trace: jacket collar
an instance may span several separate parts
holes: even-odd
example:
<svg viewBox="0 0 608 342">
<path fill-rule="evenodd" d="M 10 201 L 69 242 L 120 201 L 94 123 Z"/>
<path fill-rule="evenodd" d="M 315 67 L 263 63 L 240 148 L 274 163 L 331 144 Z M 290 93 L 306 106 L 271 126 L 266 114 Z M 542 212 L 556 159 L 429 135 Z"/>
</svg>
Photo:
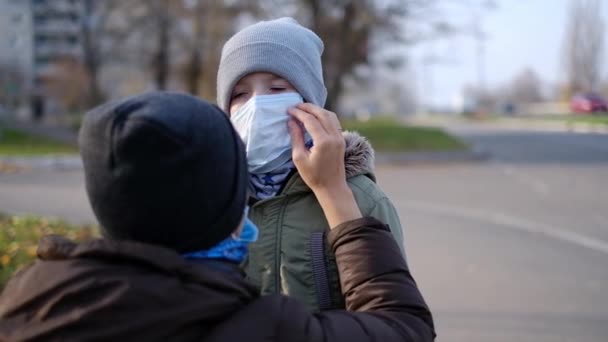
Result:
<svg viewBox="0 0 608 342">
<path fill-rule="evenodd" d="M 215 274 L 221 267 L 222 273 L 230 271 L 237 278 L 242 278 L 242 292 L 248 292 L 254 297 L 256 291 L 245 282 L 245 274 L 238 265 L 224 262 L 221 266 L 214 263 L 198 263 L 186 260 L 182 255 L 170 249 L 159 246 L 131 241 L 103 239 L 96 239 L 78 243 L 57 235 L 44 236 L 40 241 L 37 251 L 38 259 L 51 261 L 87 258 L 109 260 L 119 260 L 123 263 L 133 263 L 192 280 L 193 282 L 213 286 L 215 281 L 220 287 L 226 283 L 223 275 Z M 210 268 L 214 272 L 207 272 Z"/>
</svg>

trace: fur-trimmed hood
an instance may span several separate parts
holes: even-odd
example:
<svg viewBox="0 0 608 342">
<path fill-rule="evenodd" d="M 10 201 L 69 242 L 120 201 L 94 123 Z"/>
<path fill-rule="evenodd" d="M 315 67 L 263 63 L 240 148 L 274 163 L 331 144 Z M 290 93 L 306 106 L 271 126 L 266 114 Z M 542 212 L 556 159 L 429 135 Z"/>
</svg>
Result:
<svg viewBox="0 0 608 342">
<path fill-rule="evenodd" d="M 375 154 L 371 145 L 367 139 L 356 132 L 346 131 L 343 134 L 346 144 L 345 155 L 345 165 L 346 177 L 349 178 L 363 174 L 373 174 L 375 159 Z"/>
</svg>

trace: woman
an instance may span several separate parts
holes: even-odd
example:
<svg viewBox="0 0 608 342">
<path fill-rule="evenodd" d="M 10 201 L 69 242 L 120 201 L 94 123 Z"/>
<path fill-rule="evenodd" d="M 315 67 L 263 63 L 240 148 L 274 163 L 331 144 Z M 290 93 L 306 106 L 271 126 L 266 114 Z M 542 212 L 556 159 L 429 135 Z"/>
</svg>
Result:
<svg viewBox="0 0 608 342">
<path fill-rule="evenodd" d="M 342 158 L 345 149 L 333 117 L 298 116 L 321 146 L 310 153 L 305 148 L 303 134 L 298 125 L 291 124 L 294 143 L 294 158 L 303 178 L 315 193 L 331 227 L 327 240 L 336 255 L 349 312 L 339 311 L 314 314 L 296 299 L 278 295 L 262 297 L 244 278 L 238 264 L 247 254 L 247 245 L 256 238 L 256 227 L 244 218 L 247 169 L 242 143 L 222 111 L 187 94 L 149 93 L 99 107 L 85 116 L 79 139 L 88 196 L 105 238 L 77 244 L 57 237 L 49 237 L 40 242 L 37 262 L 11 279 L 0 298 L 0 341 L 349 341 L 399 341 L 428 342 L 434 338 L 432 318 L 394 242 L 383 224 L 372 218 L 363 218 L 346 183 Z"/>
<path fill-rule="evenodd" d="M 227 41 L 223 49 L 218 74 L 217 103 L 228 114 L 245 143 L 250 174 L 250 218 L 260 229 L 259 240 L 252 246 L 247 265 L 247 272 L 252 281 L 261 288 L 262 294 L 277 293 L 290 295 L 307 303 L 313 310 L 344 308 L 334 256 L 324 243 L 323 235 L 329 228 L 318 199 L 307 185 L 291 155 L 291 143 L 287 129 L 288 113 L 299 118 L 303 116 L 336 116 L 323 108 L 327 95 L 323 80 L 321 58 L 323 43 L 315 33 L 299 25 L 293 18 L 283 18 L 258 23 L 242 30 Z M 375 217 L 388 225 L 404 256 L 402 228 L 397 213 L 391 202 L 376 184 L 373 172 L 374 153 L 368 142 L 357 134 L 344 132 L 346 151 L 344 167 L 349 186 L 363 215 Z M 312 152 L 323 142 L 314 140 L 307 134 L 303 140 Z"/>
</svg>

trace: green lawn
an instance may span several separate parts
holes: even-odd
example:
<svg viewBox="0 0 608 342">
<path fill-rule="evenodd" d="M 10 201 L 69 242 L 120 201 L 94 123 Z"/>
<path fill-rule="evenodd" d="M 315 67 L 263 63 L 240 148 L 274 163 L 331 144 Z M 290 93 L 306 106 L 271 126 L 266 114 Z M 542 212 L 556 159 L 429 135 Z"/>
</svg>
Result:
<svg viewBox="0 0 608 342">
<path fill-rule="evenodd" d="M 367 121 L 362 121 L 346 120 L 342 122 L 344 130 L 356 131 L 367 138 L 372 144 L 375 150 L 391 152 L 432 151 L 460 150 L 468 148 L 462 141 L 446 133 L 442 129 L 427 127 L 413 127 L 404 125 L 391 118 L 378 118 Z"/>
<path fill-rule="evenodd" d="M 566 121 L 576 123 L 587 123 L 595 125 L 608 125 L 608 115 L 599 116 L 583 115 L 573 115 L 565 118 Z"/>
<path fill-rule="evenodd" d="M 40 155 L 67 154 L 77 153 L 77 147 L 73 146 L 48 139 L 31 135 L 20 131 L 1 127 L 0 125 L 0 156 L 10 156 L 21 155 L 25 156 Z"/>
<path fill-rule="evenodd" d="M 14 272 L 29 264 L 35 259 L 38 242 L 42 236 L 50 234 L 56 234 L 64 236 L 74 240 L 80 240 L 87 239 L 98 236 L 98 230 L 92 226 L 73 226 L 57 220 L 51 220 L 44 218 L 25 216 L 12 216 L 0 214 L 0 290 Z"/>
</svg>

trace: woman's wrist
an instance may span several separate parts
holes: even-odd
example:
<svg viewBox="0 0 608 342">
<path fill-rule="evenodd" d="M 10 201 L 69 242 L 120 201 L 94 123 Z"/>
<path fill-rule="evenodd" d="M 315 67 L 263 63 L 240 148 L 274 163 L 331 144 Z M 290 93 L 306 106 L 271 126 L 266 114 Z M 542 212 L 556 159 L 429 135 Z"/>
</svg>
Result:
<svg viewBox="0 0 608 342">
<path fill-rule="evenodd" d="M 353 194 L 346 182 L 345 182 L 328 187 L 324 187 L 317 189 L 312 189 L 319 203 L 324 212 L 331 230 L 343 223 L 363 217 L 362 214 L 357 204 Z"/>
</svg>

